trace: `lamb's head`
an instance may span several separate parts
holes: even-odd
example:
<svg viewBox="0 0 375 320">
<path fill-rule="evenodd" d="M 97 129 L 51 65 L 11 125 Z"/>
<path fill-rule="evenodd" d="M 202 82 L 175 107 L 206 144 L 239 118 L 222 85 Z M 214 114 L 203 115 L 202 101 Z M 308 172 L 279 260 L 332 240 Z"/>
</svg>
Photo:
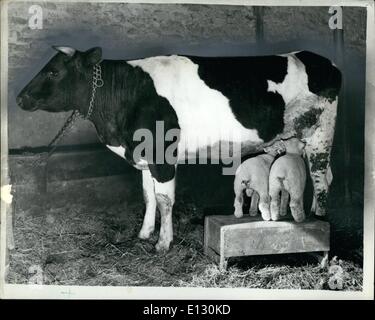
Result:
<svg viewBox="0 0 375 320">
<path fill-rule="evenodd" d="M 285 149 L 286 153 L 302 155 L 304 154 L 305 144 L 305 142 L 297 138 L 291 138 L 287 140 L 283 140 L 284 146 L 285 144 Z"/>
</svg>

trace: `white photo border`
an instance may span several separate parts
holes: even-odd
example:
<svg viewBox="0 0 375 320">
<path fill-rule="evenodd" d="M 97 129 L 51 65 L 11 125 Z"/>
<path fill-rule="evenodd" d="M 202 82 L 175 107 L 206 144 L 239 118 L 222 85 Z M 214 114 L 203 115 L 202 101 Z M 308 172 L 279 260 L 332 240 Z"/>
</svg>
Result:
<svg viewBox="0 0 375 320">
<path fill-rule="evenodd" d="M 6 251 L 6 236 L 7 206 L 5 199 L 8 195 L 3 193 L 3 186 L 9 185 L 8 174 L 8 122 L 7 113 L 8 105 L 7 101 L 8 87 L 8 3 L 13 2 L 35 2 L 31 0 L 3 0 L 1 4 L 1 128 L 1 216 L 0 251 L 0 297 L 6 299 L 146 299 L 185 299 L 258 300 L 290 299 L 301 300 L 319 299 L 326 300 L 338 299 L 351 300 L 374 300 L 374 238 L 375 186 L 375 120 L 375 66 L 375 19 L 374 2 L 365 0 L 221 0 L 130 0 L 126 1 L 118 0 L 54 0 L 37 2 L 82 2 L 164 4 L 196 4 L 250 6 L 351 6 L 367 8 L 366 62 L 366 96 L 365 129 L 365 177 L 364 200 L 364 233 L 363 290 L 358 292 L 346 291 L 306 290 L 294 290 L 290 289 L 280 290 L 240 288 L 196 288 L 174 287 L 148 287 L 78 286 L 34 285 L 9 284 L 5 283 Z"/>
</svg>

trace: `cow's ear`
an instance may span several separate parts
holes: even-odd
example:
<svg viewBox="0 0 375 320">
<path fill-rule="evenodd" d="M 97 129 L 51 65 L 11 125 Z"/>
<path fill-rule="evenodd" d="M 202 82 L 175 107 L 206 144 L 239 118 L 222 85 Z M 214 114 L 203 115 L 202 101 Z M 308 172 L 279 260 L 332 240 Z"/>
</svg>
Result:
<svg viewBox="0 0 375 320">
<path fill-rule="evenodd" d="M 52 48 L 59 52 L 61 52 L 70 57 L 71 57 L 75 54 L 76 50 L 74 48 L 65 46 L 52 46 Z"/>
<path fill-rule="evenodd" d="M 85 52 L 85 62 L 89 65 L 94 65 L 100 62 L 102 58 L 102 49 L 99 47 L 95 47 L 91 49 L 90 49 Z"/>
</svg>

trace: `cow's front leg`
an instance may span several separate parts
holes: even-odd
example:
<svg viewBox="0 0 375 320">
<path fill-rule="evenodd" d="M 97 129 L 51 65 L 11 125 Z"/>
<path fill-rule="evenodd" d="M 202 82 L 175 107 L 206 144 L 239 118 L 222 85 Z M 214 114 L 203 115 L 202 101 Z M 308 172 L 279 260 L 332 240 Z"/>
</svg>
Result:
<svg viewBox="0 0 375 320">
<path fill-rule="evenodd" d="M 175 177 L 171 180 L 166 182 L 157 182 L 155 179 L 155 190 L 157 205 L 159 209 L 161 217 L 161 223 L 160 228 L 159 239 L 156 245 L 156 251 L 168 251 L 171 243 L 173 239 L 173 234 L 172 211 L 175 199 Z"/>
<path fill-rule="evenodd" d="M 158 208 L 160 212 L 161 220 L 160 228 L 159 239 L 156 245 L 156 250 L 160 252 L 161 251 L 168 251 L 173 238 L 172 209 L 174 204 L 175 198 L 175 180 L 176 166 L 172 165 L 162 164 L 164 165 L 149 165 L 150 170 L 153 177 L 155 189 L 155 195 Z"/>
<path fill-rule="evenodd" d="M 146 210 L 143 222 L 142 227 L 138 235 L 139 239 L 148 239 L 154 231 L 155 226 L 156 200 L 154 182 L 150 170 L 142 170 L 142 180 L 144 200 L 146 206 Z"/>
</svg>

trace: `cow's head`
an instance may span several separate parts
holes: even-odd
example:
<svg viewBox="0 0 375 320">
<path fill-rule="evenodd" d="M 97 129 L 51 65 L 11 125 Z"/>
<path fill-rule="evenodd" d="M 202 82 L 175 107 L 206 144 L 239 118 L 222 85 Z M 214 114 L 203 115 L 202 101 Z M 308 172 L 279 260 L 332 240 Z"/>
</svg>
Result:
<svg viewBox="0 0 375 320">
<path fill-rule="evenodd" d="M 39 110 L 43 110 L 53 112 L 67 111 L 75 108 L 82 104 L 87 104 L 89 95 L 91 94 L 91 82 L 93 66 L 101 61 L 101 48 L 96 47 L 88 50 L 85 52 L 81 52 L 70 47 L 54 46 L 53 48 L 58 52 L 26 86 L 18 95 L 16 99 L 18 105 L 24 110 L 32 111 Z"/>
</svg>

